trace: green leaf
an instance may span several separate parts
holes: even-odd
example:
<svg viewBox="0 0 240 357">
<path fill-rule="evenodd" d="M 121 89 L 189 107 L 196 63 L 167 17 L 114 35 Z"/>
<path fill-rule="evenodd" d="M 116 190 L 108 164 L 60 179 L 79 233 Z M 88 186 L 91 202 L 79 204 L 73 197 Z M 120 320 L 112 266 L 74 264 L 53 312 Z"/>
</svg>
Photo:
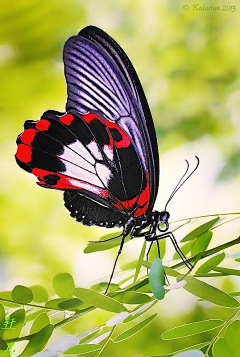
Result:
<svg viewBox="0 0 240 357">
<path fill-rule="evenodd" d="M 83 354 L 99 350 L 101 347 L 101 345 L 97 344 L 83 344 L 79 345 L 72 347 L 64 352 L 64 354 Z"/>
<path fill-rule="evenodd" d="M 71 275 L 67 273 L 57 274 L 53 279 L 53 286 L 54 290 L 59 297 L 63 297 L 70 298 L 73 296 L 73 290 L 75 287 L 73 279 Z"/>
<path fill-rule="evenodd" d="M 89 289 L 79 288 L 75 288 L 74 291 L 74 295 L 78 297 L 81 300 L 93 306 L 101 309 L 118 313 L 118 312 L 127 311 L 127 309 L 121 304 L 117 301 L 107 296 L 99 294 L 98 292 Z"/>
<path fill-rule="evenodd" d="M 157 314 L 155 314 L 151 316 L 142 321 L 129 329 L 120 334 L 113 339 L 113 342 L 118 343 L 116 342 L 120 342 L 129 338 L 138 332 L 146 326 L 154 319 Z"/>
<path fill-rule="evenodd" d="M 0 337 L 4 340 L 8 340 L 18 338 L 19 336 L 25 321 L 25 310 L 23 309 L 18 309 L 9 316 L 5 321 L 6 326 L 7 328 L 5 329 L 2 327 L 0 331 Z M 11 322 L 12 324 L 12 328 L 10 328 Z"/>
<path fill-rule="evenodd" d="M 137 260 L 133 261 L 132 261 L 121 266 L 120 269 L 123 271 L 134 269 L 135 269 L 138 262 Z"/>
<path fill-rule="evenodd" d="M 185 236 L 181 241 L 182 242 L 184 242 L 189 241 L 194 239 L 203 233 L 209 230 L 220 218 L 221 217 L 217 217 L 203 224 L 196 228 Z"/>
<path fill-rule="evenodd" d="M 41 351 L 46 345 L 53 331 L 54 327 L 53 325 L 47 325 L 41 330 L 32 336 L 29 342 L 21 355 L 21 357 L 29 357 L 36 353 Z"/>
<path fill-rule="evenodd" d="M 44 286 L 38 285 L 31 285 L 30 288 L 33 294 L 33 301 L 39 303 L 46 302 L 48 299 L 48 293 Z"/>
<path fill-rule="evenodd" d="M 122 303 L 131 304 L 143 304 L 151 301 L 152 300 L 148 295 L 137 292 L 125 291 L 127 292 L 121 292 L 115 295 L 114 294 L 114 299 Z"/>
<path fill-rule="evenodd" d="M 101 239 L 95 243 L 89 243 L 85 249 L 84 248 L 84 253 L 91 253 L 93 252 L 107 250 L 120 245 L 122 240 L 122 237 L 116 238 L 112 240 L 106 242 L 102 242 L 102 240 L 110 239 L 115 237 L 121 234 L 122 232 L 121 233 L 117 232 L 119 233 L 104 235 L 106 236 L 101 237 Z M 125 239 L 125 243 L 131 239 L 130 235 L 128 235 Z"/>
<path fill-rule="evenodd" d="M 4 305 L 12 308 L 15 307 L 19 307 L 19 304 L 17 304 L 13 301 L 14 302 L 8 302 L 4 301 L 5 299 L 8 300 L 12 301 L 12 291 L 2 291 L 4 292 L 0 292 L 0 300 L 3 299 L 4 303 Z"/>
<path fill-rule="evenodd" d="M 210 270 L 212 270 L 223 273 L 227 275 L 233 275 L 240 276 L 240 270 L 226 268 L 220 267 L 211 267 L 212 269 Z"/>
<path fill-rule="evenodd" d="M 139 274 L 140 272 L 141 266 L 140 262 L 144 257 L 144 256 L 146 249 L 146 245 L 147 243 L 145 239 L 140 253 L 140 254 L 137 264 L 134 277 L 134 282 L 136 282 Z"/>
<path fill-rule="evenodd" d="M 207 248 L 212 238 L 213 233 L 210 231 L 205 231 L 207 232 L 203 233 L 197 237 L 197 238 L 193 243 L 191 248 L 191 252 L 192 256 L 196 255 L 201 252 L 204 252 Z"/>
<path fill-rule="evenodd" d="M 30 314 L 30 313 L 26 315 L 26 322 L 32 321 L 33 320 L 39 315 L 44 312 L 47 312 L 47 310 L 43 309 L 36 311 Z"/>
<path fill-rule="evenodd" d="M 27 304 L 31 302 L 33 299 L 33 295 L 32 291 L 28 288 L 24 286 L 20 285 L 16 285 L 18 286 L 15 286 L 12 292 L 12 299 L 17 302 L 19 302 L 23 304 Z"/>
<path fill-rule="evenodd" d="M 180 273 L 173 269 L 169 267 L 163 266 L 165 273 L 169 276 L 176 277 L 180 275 Z"/>
<path fill-rule="evenodd" d="M 213 320 L 205 320 L 191 323 L 184 325 L 178 326 L 174 328 L 168 330 L 164 332 L 161 336 L 162 339 L 167 340 L 182 338 L 188 336 L 190 336 L 214 329 L 224 324 L 224 320 L 211 319 Z"/>
<path fill-rule="evenodd" d="M 165 278 L 163 266 L 162 267 L 162 262 L 160 258 L 156 258 L 152 263 L 149 275 L 149 282 L 153 293 L 156 299 L 160 300 L 164 298 L 165 294 L 165 290 L 163 286 L 165 285 Z"/>
<path fill-rule="evenodd" d="M 50 324 L 50 321 L 48 315 L 45 313 L 41 313 L 35 320 L 32 325 L 30 332 L 30 334 L 33 334 L 38 332 L 44 328 L 46 326 Z"/>
<path fill-rule="evenodd" d="M 58 305 L 61 309 L 66 310 L 76 310 L 83 305 L 83 302 L 77 298 L 71 298 L 73 299 L 66 300 L 62 302 L 61 301 Z"/>
<path fill-rule="evenodd" d="M 126 323 L 131 321 L 137 318 L 154 306 L 157 302 L 157 300 L 152 300 L 151 302 L 143 305 L 139 307 L 139 306 L 134 309 L 129 315 L 126 319 L 124 319 L 123 323 Z"/>
<path fill-rule="evenodd" d="M 217 305 L 224 306 L 230 308 L 236 308 L 240 306 L 240 305 L 236 299 L 224 292 L 206 283 L 194 278 L 190 276 L 185 276 L 184 278 L 187 282 L 187 283 L 183 288 L 192 294 L 200 298 L 208 301 L 213 303 Z"/>
<path fill-rule="evenodd" d="M 197 269 L 196 274 L 203 273 L 209 273 L 207 272 L 211 271 L 211 266 L 216 266 L 222 262 L 222 261 L 225 257 L 225 253 L 224 252 L 212 257 L 206 261 Z"/>
<path fill-rule="evenodd" d="M 191 250 L 193 243 L 193 241 L 190 241 L 186 243 L 182 245 L 181 244 L 181 249 L 185 256 L 187 256 L 187 255 Z M 181 259 L 178 253 L 176 251 L 173 256 L 173 258 L 174 260 L 179 259 Z"/>
<path fill-rule="evenodd" d="M 154 242 L 151 248 L 149 255 L 149 259 L 150 261 L 154 261 L 154 259 L 159 257 L 158 250 L 157 242 Z M 166 239 L 163 239 L 158 241 L 160 250 L 160 254 L 162 260 L 164 256 L 166 251 Z"/>
<path fill-rule="evenodd" d="M 149 269 L 151 268 L 151 266 L 152 262 L 150 261 L 143 260 L 139 260 L 139 263 L 143 266 Z"/>
<path fill-rule="evenodd" d="M 236 320 L 231 323 L 226 329 L 224 338 L 220 338 L 220 339 L 216 341 L 213 347 L 213 353 L 214 357 L 231 357 L 239 357 L 239 352 L 240 330 L 240 320 Z"/>
</svg>

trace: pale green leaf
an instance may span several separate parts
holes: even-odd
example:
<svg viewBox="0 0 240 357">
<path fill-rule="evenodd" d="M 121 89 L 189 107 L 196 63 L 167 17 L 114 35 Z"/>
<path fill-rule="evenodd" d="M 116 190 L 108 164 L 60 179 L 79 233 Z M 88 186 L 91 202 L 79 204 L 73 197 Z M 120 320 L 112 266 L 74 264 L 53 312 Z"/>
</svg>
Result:
<svg viewBox="0 0 240 357">
<path fill-rule="evenodd" d="M 216 266 L 222 262 L 222 261 L 225 257 L 225 253 L 224 252 L 212 257 L 206 261 L 197 269 L 196 274 L 203 273 L 207 273 L 212 270 L 211 269 L 210 267 L 212 266 Z"/>
<path fill-rule="evenodd" d="M 46 326 L 50 324 L 50 321 L 48 315 L 45 313 L 41 313 L 41 314 L 37 316 L 37 317 L 33 323 L 30 332 L 30 334 L 33 334 L 38 332 L 44 328 Z"/>
<path fill-rule="evenodd" d="M 2 304 L 0 304 L 0 329 L 2 327 L 5 320 L 5 310 Z"/>
<path fill-rule="evenodd" d="M 134 277 L 134 281 L 135 283 L 137 279 L 140 272 L 141 266 L 140 262 L 144 257 L 144 256 L 146 249 L 146 245 L 147 243 L 145 239 L 140 253 L 140 254 L 137 264 Z"/>
<path fill-rule="evenodd" d="M 229 275 L 233 275 L 240 276 L 240 270 L 233 269 L 221 267 L 211 267 L 212 269 L 210 270 L 212 270 L 223 273 L 224 274 Z"/>
<path fill-rule="evenodd" d="M 213 319 L 211 320 L 205 320 L 191 323 L 184 325 L 178 326 L 174 328 L 168 330 L 164 332 L 161 336 L 162 339 L 167 340 L 175 339 L 193 335 L 201 333 L 217 328 L 225 323 L 224 322 L 223 320 Z"/>
<path fill-rule="evenodd" d="M 154 261 L 154 259 L 159 257 L 158 248 L 157 242 L 154 242 L 151 248 L 149 255 L 149 259 L 150 261 Z M 162 260 L 164 256 L 166 251 L 166 239 L 161 239 L 163 240 L 159 240 L 158 242 L 160 250 L 160 254 Z"/>
<path fill-rule="evenodd" d="M 103 240 L 110 239 L 116 237 L 122 233 L 123 232 L 119 233 L 120 232 L 113 234 L 109 234 L 102 237 L 101 238 L 100 240 L 93 243 L 89 243 L 85 249 L 84 248 L 84 253 L 91 253 L 93 252 L 107 250 L 120 245 L 122 240 L 122 237 L 119 237 L 106 242 L 103 242 Z M 128 235 L 125 239 L 125 243 L 131 239 L 130 235 Z"/>
<path fill-rule="evenodd" d="M 101 347 L 101 345 L 97 344 L 83 344 L 79 345 L 72 347 L 63 353 L 66 354 L 83 354 L 99 350 Z"/>
<path fill-rule="evenodd" d="M 15 286 L 12 292 L 12 299 L 17 302 L 19 302 L 23 304 L 27 304 L 31 302 L 33 299 L 33 295 L 32 291 L 28 288 L 24 286 L 20 285 L 16 285 L 18 286 Z"/>
<path fill-rule="evenodd" d="M 54 290 L 59 297 L 63 297 L 70 298 L 73 296 L 73 290 L 75 287 L 73 279 L 71 275 L 67 273 L 57 274 L 53 279 L 53 286 Z"/>
<path fill-rule="evenodd" d="M 186 255 L 190 252 L 194 241 L 188 241 L 188 242 L 182 245 L 181 244 L 181 249 L 185 256 L 188 256 Z M 178 259 L 182 259 L 181 258 L 177 252 L 175 252 L 173 256 L 174 261 L 175 260 Z"/>
<path fill-rule="evenodd" d="M 141 330 L 151 322 L 157 314 L 155 314 L 151 316 L 142 321 L 129 329 L 120 334 L 113 339 L 113 342 L 118 343 L 116 342 L 120 342 L 129 338 Z"/>
<path fill-rule="evenodd" d="M 196 238 L 198 239 L 194 240 L 194 241 L 191 248 L 191 255 L 194 256 L 201 252 L 204 252 L 207 248 L 212 238 L 213 233 L 210 231 L 205 231 L 207 232 L 203 233 Z"/>
<path fill-rule="evenodd" d="M 89 289 L 79 288 L 75 288 L 74 291 L 74 295 L 78 297 L 81 300 L 93 306 L 101 309 L 118 313 L 123 311 L 127 311 L 127 309 L 121 304 L 117 301 L 107 296 L 99 294 L 98 292 Z"/>
<path fill-rule="evenodd" d="M 182 242 L 184 242 L 189 241 L 194 239 L 203 233 L 209 230 L 220 218 L 221 217 L 217 217 L 203 224 L 196 228 L 185 236 L 181 241 Z"/>
<path fill-rule="evenodd" d="M 183 288 L 192 294 L 202 299 L 206 300 L 215 304 L 218 305 L 230 308 L 236 308 L 240 306 L 240 305 L 237 300 L 228 294 L 206 283 L 194 278 L 190 276 L 185 276 L 184 278 L 187 282 L 187 283 Z"/>
<path fill-rule="evenodd" d="M 46 302 L 48 299 L 48 293 L 45 287 L 40 285 L 31 285 L 30 288 L 33 294 L 33 301 L 37 302 L 38 303 Z"/>
</svg>

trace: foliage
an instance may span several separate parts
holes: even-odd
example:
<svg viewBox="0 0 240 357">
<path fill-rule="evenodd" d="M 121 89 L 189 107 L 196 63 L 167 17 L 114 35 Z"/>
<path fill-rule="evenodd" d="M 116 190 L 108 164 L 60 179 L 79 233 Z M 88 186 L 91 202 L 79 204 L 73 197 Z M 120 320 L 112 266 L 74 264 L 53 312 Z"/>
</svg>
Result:
<svg viewBox="0 0 240 357">
<path fill-rule="evenodd" d="M 190 238 L 179 244 L 195 268 L 187 277 L 182 278 L 187 272 L 177 254 L 172 252 L 168 241 L 160 241 L 161 256 L 170 284 L 162 301 L 155 300 L 151 291 L 146 270 L 158 255 L 156 243 L 150 253 L 150 264 L 145 259 L 145 242 L 140 253 L 141 240 L 127 242 L 121 258 L 123 265 L 121 274 L 116 273 L 108 295 L 109 300 L 96 300 L 97 307 L 92 301 L 105 291 L 111 267 L 119 242 L 114 239 L 111 244 L 89 244 L 85 252 L 98 252 L 92 254 L 81 255 L 86 243 L 103 235 L 102 230 L 81 226 L 69 217 L 63 206 L 60 192 L 44 192 L 33 184 L 33 180 L 18 168 L 14 161 L 15 141 L 26 119 L 38 119 L 46 109 L 64 110 L 66 95 L 61 56 L 64 41 L 84 27 L 91 24 L 101 27 L 116 39 L 129 55 L 140 77 L 151 108 L 158 137 L 161 160 L 161 178 L 160 197 L 163 202 L 172 189 L 171 178 L 178 170 L 178 161 L 196 155 L 200 156 L 199 180 L 192 191 L 188 188 L 177 206 L 178 198 L 171 202 L 171 217 L 183 217 L 219 212 L 236 212 L 239 204 L 239 125 L 240 111 L 239 30 L 240 12 L 208 11 L 192 11 L 193 1 L 155 0 L 106 1 L 52 0 L 45 2 L 38 0 L 10 1 L 2 0 L 0 12 L 0 78 L 1 147 L 0 154 L 1 165 L 0 190 L 1 219 L 0 276 L 1 284 L 0 327 L 8 318 L 16 320 L 14 329 L 0 329 L 0 347 L 7 357 L 16 348 L 16 355 L 33 355 L 45 349 L 45 356 L 56 356 L 74 353 L 80 355 L 122 357 L 123 351 L 128 351 L 129 356 L 172 356 L 174 350 L 178 357 L 218 356 L 235 356 L 238 326 L 237 308 L 233 307 L 239 297 L 239 256 L 236 247 L 239 228 L 236 224 L 238 215 L 228 216 L 216 215 L 205 217 L 211 227 L 203 227 L 206 221 L 198 219 L 176 223 L 185 224 L 175 232 L 178 242 L 190 233 Z M 177 333 L 182 330 L 182 337 L 167 340 L 159 338 L 172 329 Z M 189 323 L 196 334 L 187 335 L 186 327 Z M 180 290 L 172 290 L 185 281 L 189 281 Z M 98 282 L 92 282 L 96 277 L 105 276 Z M 189 4 L 189 12 L 183 9 L 184 4 Z M 223 217 L 228 217 L 229 223 L 224 225 Z M 104 306 L 120 312 L 104 310 Z M 221 5 L 219 1 L 213 0 L 212 4 Z M 190 214 L 183 211 L 190 206 Z M 118 336 L 122 342 L 115 343 Z M 158 201 L 155 208 L 161 209 Z"/>
<path fill-rule="evenodd" d="M 194 264 L 194 270 L 183 273 L 184 263 L 182 262 L 163 268 L 160 258 L 155 258 L 153 262 L 146 262 L 142 260 L 144 254 L 141 251 L 138 262 L 143 267 L 139 271 L 139 277 L 132 282 L 132 269 L 136 269 L 136 263 L 123 267 L 126 277 L 117 284 L 111 284 L 107 295 L 103 295 L 106 285 L 102 283 L 93 286 L 89 289 L 75 287 L 73 276 L 68 273 L 61 273 L 54 277 L 52 284 L 56 295 L 49 300 L 44 286 L 35 286 L 29 287 L 16 285 L 9 295 L 0 294 L 1 327 L 0 332 L 0 350 L 5 351 L 11 346 L 17 346 L 19 342 L 26 341 L 27 343 L 21 352 L 21 356 L 29 357 L 43 350 L 55 329 L 65 325 L 98 309 L 116 314 L 99 326 L 86 330 L 79 336 L 65 335 L 50 345 L 44 353 L 37 354 L 38 357 L 51 356 L 59 356 L 63 354 L 83 354 L 90 353 L 94 356 L 102 355 L 109 342 L 119 343 L 132 337 L 152 322 L 158 313 L 145 316 L 146 312 L 161 304 L 161 299 L 173 289 L 182 287 L 188 292 L 200 299 L 199 303 L 211 303 L 229 309 L 226 320 L 221 318 L 215 319 L 210 318 L 175 327 L 164 332 L 160 337 L 164 340 L 174 340 L 206 333 L 213 330 L 214 334 L 212 340 L 202 342 L 198 344 L 187 346 L 186 352 L 180 351 L 171 352 L 171 356 L 203 356 L 224 357 L 230 355 L 237 357 L 240 328 L 239 320 L 235 319 L 240 309 L 240 305 L 236 298 L 240 293 L 236 292 L 229 294 L 199 279 L 203 277 L 208 281 L 214 276 L 240 275 L 240 270 L 224 267 L 225 259 L 222 251 L 240 242 L 240 237 L 227 243 L 208 250 L 201 250 L 200 244 L 195 256 L 188 259 Z M 228 222 L 227 215 L 221 225 L 217 225 L 219 217 L 206 222 L 188 233 L 182 241 L 189 240 L 193 246 L 196 239 Z M 171 276 L 178 281 L 186 281 L 181 285 L 165 285 L 164 269 Z M 143 265 L 150 267 L 149 279 Z M 119 332 L 118 327 L 121 323 L 123 327 L 123 332 Z M 145 252 L 146 246 L 145 241 L 143 245 Z M 110 249 L 106 244 L 104 249 Z M 51 321 L 57 317 L 57 322 Z M 223 266 L 217 266 L 223 262 Z M 240 218 L 239 213 L 236 218 Z M 98 244 L 95 244 L 97 250 Z"/>
</svg>

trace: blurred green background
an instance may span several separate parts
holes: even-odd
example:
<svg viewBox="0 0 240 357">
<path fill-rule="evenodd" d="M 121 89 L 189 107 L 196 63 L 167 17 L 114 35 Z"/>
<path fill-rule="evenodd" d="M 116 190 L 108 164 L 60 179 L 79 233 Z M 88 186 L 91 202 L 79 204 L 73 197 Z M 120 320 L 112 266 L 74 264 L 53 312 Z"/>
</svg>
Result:
<svg viewBox="0 0 240 357">
<path fill-rule="evenodd" d="M 239 211 L 240 125 L 240 7 L 239 2 L 205 1 L 205 4 L 220 6 L 221 10 L 193 10 L 194 1 L 157 0 L 103 1 L 51 0 L 47 1 L 33 0 L 1 0 L 0 13 L 0 56 L 1 168 L 1 212 L 0 281 L 2 291 L 10 289 L 17 284 L 43 284 L 51 291 L 51 280 L 54 275 L 66 271 L 73 275 L 78 286 L 89 287 L 100 279 L 108 280 L 116 250 L 84 255 L 83 250 L 89 240 L 98 240 L 107 230 L 84 226 L 74 221 L 64 207 L 61 192 L 42 189 L 35 184 L 35 179 L 21 170 L 16 164 L 14 158 L 16 137 L 23 129 L 25 119 L 38 119 L 46 109 L 64 111 L 66 99 L 66 87 L 63 73 L 62 48 L 67 38 L 78 33 L 81 28 L 91 24 L 100 27 L 110 34 L 126 51 L 138 72 L 151 108 L 157 133 L 161 158 L 161 183 L 155 209 L 162 209 L 174 186 L 185 169 L 184 159 L 189 159 L 191 166 L 195 164 L 194 155 L 198 155 L 201 161 L 200 168 L 169 205 L 172 219 L 177 219 L 199 215 Z M 160 335 L 163 331 L 176 325 L 213 317 L 228 315 L 224 309 L 202 304 L 196 304 L 186 292 L 171 293 L 155 308 L 159 313 L 158 319 L 135 337 L 116 346 L 109 344 L 104 356 L 120 356 L 126 347 L 131 357 L 165 354 L 189 344 L 188 339 L 178 340 L 174 343 L 160 340 Z M 62 334 L 68 333 L 77 334 L 106 320 L 107 314 L 93 312 L 87 319 L 73 322 L 55 333 L 53 339 Z M 142 244 L 136 240 L 127 244 L 118 266 L 136 258 Z M 216 235 L 215 245 L 236 238 L 239 233 L 238 223 Z M 213 283 L 231 292 L 237 284 L 235 280 L 221 278 Z M 197 343 L 212 337 L 210 332 L 205 336 L 195 336 L 193 341 Z M 236 5 L 236 11 L 222 11 L 222 5 Z M 182 8 L 187 4 L 188 10 Z"/>
</svg>

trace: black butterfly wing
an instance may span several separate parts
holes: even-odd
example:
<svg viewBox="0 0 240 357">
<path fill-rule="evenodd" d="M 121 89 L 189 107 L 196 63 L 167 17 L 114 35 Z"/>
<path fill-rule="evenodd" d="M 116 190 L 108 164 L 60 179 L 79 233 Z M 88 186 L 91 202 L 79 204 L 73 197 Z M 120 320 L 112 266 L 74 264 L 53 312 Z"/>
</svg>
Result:
<svg viewBox="0 0 240 357">
<path fill-rule="evenodd" d="M 24 126 L 25 131 L 19 135 L 17 142 L 18 148 L 16 155 L 17 162 L 22 168 L 38 177 L 38 184 L 44 187 L 65 190 L 64 197 L 66 207 L 70 210 L 72 216 L 82 223 L 102 225 L 110 227 L 115 225 L 122 226 L 130 216 L 138 217 L 151 212 L 156 197 L 158 186 L 158 155 L 156 137 L 150 111 L 140 83 L 132 65 L 126 55 L 116 42 L 101 30 L 94 27 L 86 27 L 80 34 L 69 39 L 64 48 L 64 60 L 68 94 L 67 107 L 67 113 L 62 113 L 51 111 L 45 112 L 39 121 L 27 121 Z"/>
<path fill-rule="evenodd" d="M 74 109 L 80 112 L 86 112 L 90 110 L 95 110 L 99 111 L 107 118 L 114 121 L 129 135 L 130 139 L 134 146 L 143 168 L 144 174 L 148 176 L 150 194 L 148 207 L 144 213 L 148 214 L 152 211 L 158 190 L 159 180 L 159 161 L 157 141 L 153 122 L 148 104 L 140 82 L 135 70 L 126 54 L 123 50 L 110 36 L 100 29 L 93 26 L 89 26 L 80 31 L 78 35 L 70 38 L 65 45 L 63 55 L 68 96 L 66 110 Z"/>
</svg>

